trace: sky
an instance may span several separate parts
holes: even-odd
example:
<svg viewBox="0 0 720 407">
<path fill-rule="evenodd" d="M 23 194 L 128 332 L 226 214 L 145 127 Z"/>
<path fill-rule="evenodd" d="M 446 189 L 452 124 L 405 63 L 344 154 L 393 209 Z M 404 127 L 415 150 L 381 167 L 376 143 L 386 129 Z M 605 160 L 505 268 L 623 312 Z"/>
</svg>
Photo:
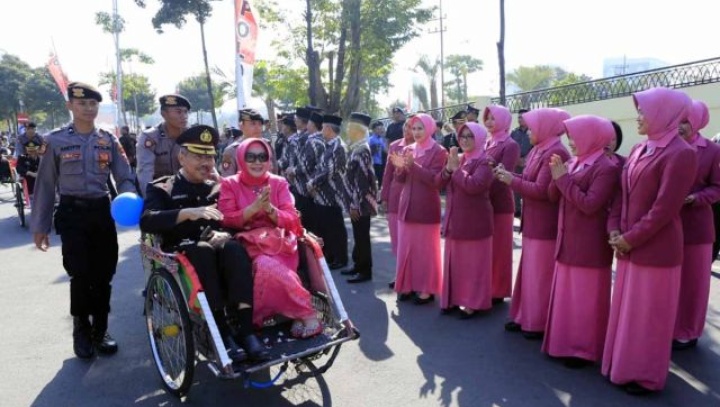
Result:
<svg viewBox="0 0 720 407">
<path fill-rule="evenodd" d="M 647 0 L 506 0 L 506 64 L 508 72 L 521 65 L 549 64 L 559 66 L 569 71 L 597 78 L 602 76 L 603 59 L 626 56 L 632 58 L 650 57 L 677 64 L 719 56 L 717 22 L 720 3 L 715 0 L 684 0 L 680 6 L 666 7 L 660 2 Z M 112 12 L 112 0 L 3 0 L 0 4 L 0 51 L 16 55 L 34 66 L 44 66 L 54 45 L 63 68 L 70 79 L 97 84 L 100 72 L 111 70 L 114 64 L 114 45 L 112 37 L 95 24 L 94 16 L 97 11 Z M 121 47 L 133 47 L 153 56 L 157 63 L 150 66 L 134 65 L 124 69 L 147 75 L 159 95 L 172 92 L 182 78 L 204 72 L 198 24 L 192 18 L 181 30 L 168 25 L 163 34 L 156 33 L 150 21 L 160 4 L 155 0 L 148 0 L 148 9 L 137 8 L 133 0 L 118 0 L 119 12 L 126 20 L 126 30 L 120 38 Z M 444 23 L 444 55 L 467 54 L 484 61 L 484 70 L 469 77 L 469 95 L 496 95 L 498 91 L 497 42 L 499 35 L 499 0 L 442 0 Z M 423 78 L 411 70 L 421 55 L 440 56 L 440 34 L 429 32 L 438 28 L 439 21 L 434 21 L 420 28 L 421 35 L 395 54 L 395 69 L 390 81 L 395 86 L 385 95 L 378 95 L 382 106 L 398 99 L 406 101 L 413 82 Z M 234 0 L 213 1 L 214 11 L 205 29 L 210 65 L 218 67 L 231 77 L 234 71 Z M 269 45 L 274 36 L 272 32 L 260 32 L 257 59 L 274 59 L 274 53 Z M 278 0 L 284 7 L 301 9 L 305 2 L 301 0 Z M 439 5 L 441 0 L 423 0 L 426 5 Z"/>
</svg>

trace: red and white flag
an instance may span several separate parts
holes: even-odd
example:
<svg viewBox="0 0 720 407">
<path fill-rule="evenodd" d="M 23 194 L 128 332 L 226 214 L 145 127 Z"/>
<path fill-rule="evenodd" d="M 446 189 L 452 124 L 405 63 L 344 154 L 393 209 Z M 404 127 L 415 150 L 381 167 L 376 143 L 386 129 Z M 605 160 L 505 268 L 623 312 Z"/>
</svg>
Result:
<svg viewBox="0 0 720 407">
<path fill-rule="evenodd" d="M 60 89 L 60 93 L 67 99 L 67 89 L 69 82 L 68 78 L 63 71 L 58 58 L 55 53 L 51 53 L 50 58 L 47 63 L 47 67 L 51 75 Z"/>
<path fill-rule="evenodd" d="M 235 26 L 236 48 L 236 92 L 238 109 L 246 108 L 246 103 L 249 98 L 252 87 L 253 77 L 253 66 L 255 62 L 255 57 L 258 35 L 258 26 L 257 21 L 253 13 L 250 0 L 235 0 Z"/>
</svg>

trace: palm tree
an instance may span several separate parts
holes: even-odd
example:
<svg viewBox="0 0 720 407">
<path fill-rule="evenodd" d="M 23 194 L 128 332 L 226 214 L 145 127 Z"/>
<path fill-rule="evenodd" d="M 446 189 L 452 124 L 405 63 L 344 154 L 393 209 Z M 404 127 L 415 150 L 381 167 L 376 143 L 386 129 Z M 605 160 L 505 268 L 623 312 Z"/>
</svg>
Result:
<svg viewBox="0 0 720 407">
<path fill-rule="evenodd" d="M 430 90 L 430 109 L 433 111 L 438 108 L 438 100 L 437 77 L 440 70 L 441 62 L 439 58 L 432 62 L 427 55 L 423 55 L 416 64 L 416 68 L 419 68 L 426 76 L 430 84 L 429 88 Z"/>
</svg>

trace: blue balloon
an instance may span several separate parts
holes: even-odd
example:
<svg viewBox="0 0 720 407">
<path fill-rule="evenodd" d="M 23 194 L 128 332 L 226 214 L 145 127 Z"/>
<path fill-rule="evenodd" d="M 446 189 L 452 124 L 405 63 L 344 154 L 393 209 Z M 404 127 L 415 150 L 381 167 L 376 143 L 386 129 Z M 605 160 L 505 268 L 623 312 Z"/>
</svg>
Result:
<svg viewBox="0 0 720 407">
<path fill-rule="evenodd" d="M 132 192 L 126 192 L 121 194 L 120 194 L 112 201 L 111 208 L 111 214 L 116 223 L 121 226 L 129 227 L 138 225 L 143 209 L 144 203 L 143 198 Z"/>
</svg>

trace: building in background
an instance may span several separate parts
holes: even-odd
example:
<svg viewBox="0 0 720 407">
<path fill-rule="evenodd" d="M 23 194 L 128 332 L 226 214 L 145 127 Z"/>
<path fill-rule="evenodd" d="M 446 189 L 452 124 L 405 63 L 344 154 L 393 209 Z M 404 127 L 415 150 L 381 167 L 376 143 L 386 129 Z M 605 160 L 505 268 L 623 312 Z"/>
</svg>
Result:
<svg viewBox="0 0 720 407">
<path fill-rule="evenodd" d="M 654 58 L 628 58 L 624 55 L 623 57 L 609 58 L 604 59 L 603 64 L 603 77 L 609 77 L 635 73 L 668 66 L 670 63 Z"/>
</svg>

